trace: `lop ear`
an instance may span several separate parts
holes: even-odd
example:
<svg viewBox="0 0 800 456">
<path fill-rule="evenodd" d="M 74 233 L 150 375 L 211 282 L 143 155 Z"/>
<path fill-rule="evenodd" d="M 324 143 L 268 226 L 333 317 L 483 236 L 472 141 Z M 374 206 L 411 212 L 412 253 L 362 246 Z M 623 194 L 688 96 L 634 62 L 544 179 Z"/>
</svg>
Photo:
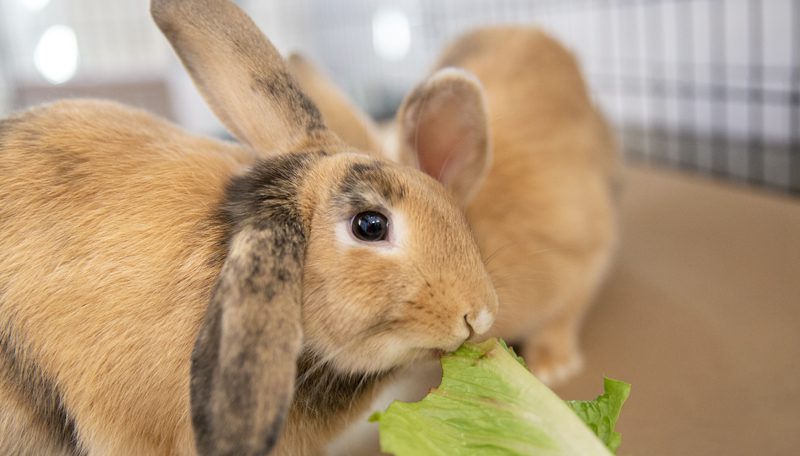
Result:
<svg viewBox="0 0 800 456">
<path fill-rule="evenodd" d="M 283 60 L 277 51 L 248 16 L 230 0 L 151 0 L 151 13 L 156 23 L 170 42 L 202 94 L 216 115 L 237 139 L 263 150 L 295 150 L 310 142 L 322 143 L 335 141 L 335 137 L 325 128 L 321 115 L 289 73 Z"/>
<path fill-rule="evenodd" d="M 401 105 L 397 117 L 398 161 L 404 164 L 417 167 L 438 180 L 451 192 L 462 205 L 466 205 L 482 183 L 491 164 L 491 154 L 486 106 L 481 85 L 473 75 L 463 70 L 447 68 L 438 71 L 421 85 L 417 86 Z"/>
<path fill-rule="evenodd" d="M 292 74 L 299 83 L 302 89 L 313 101 L 319 109 L 328 128 L 335 133 L 346 143 L 362 151 L 377 155 L 381 152 L 380 142 L 376 124 L 364 113 L 324 74 L 302 55 L 293 52 L 288 59 L 288 66 Z"/>
<path fill-rule="evenodd" d="M 296 224 L 267 224 L 263 222 L 243 227 L 232 237 L 228 254 L 215 287 L 207 313 L 195 343 L 191 365 L 191 410 L 197 448 L 202 455 L 264 455 L 269 453 L 279 438 L 293 399 L 297 360 L 302 344 L 301 307 L 301 282 L 305 235 Z"/>
</svg>

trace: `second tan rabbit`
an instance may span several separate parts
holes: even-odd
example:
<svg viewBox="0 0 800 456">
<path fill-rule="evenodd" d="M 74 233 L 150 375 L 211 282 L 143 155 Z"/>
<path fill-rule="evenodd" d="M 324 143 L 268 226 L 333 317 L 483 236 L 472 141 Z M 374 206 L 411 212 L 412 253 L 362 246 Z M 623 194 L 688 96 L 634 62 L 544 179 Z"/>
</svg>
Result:
<svg viewBox="0 0 800 456">
<path fill-rule="evenodd" d="M 618 237 L 612 192 L 617 166 L 616 144 L 609 126 L 593 104 L 574 57 L 556 41 L 535 27 L 507 26 L 478 29 L 459 38 L 444 51 L 435 68 L 456 67 L 473 73 L 483 87 L 482 94 L 465 95 L 463 88 L 435 82 L 436 74 L 415 88 L 402 105 L 387 139 L 370 141 L 383 144 L 381 151 L 400 163 L 419 165 L 447 185 L 447 169 L 459 169 L 465 161 L 486 162 L 486 174 L 474 174 L 469 189 L 455 189 L 457 194 L 467 196 L 461 201 L 498 291 L 501 306 L 491 333 L 523 346 L 523 356 L 541 380 L 554 385 L 576 373 L 582 364 L 577 337 L 583 316 L 610 266 Z M 458 150 L 465 137 L 454 135 L 453 124 L 473 125 L 477 132 L 487 120 L 491 134 L 490 144 L 479 154 L 464 154 Z M 332 100 L 331 88 L 319 82 L 324 77 L 295 57 L 292 69 L 311 98 Z M 324 118 L 342 118 L 351 106 L 329 102 L 320 104 Z M 488 108 L 488 119 L 475 117 L 475 105 L 485 103 Z M 366 125 L 363 135 L 369 134 L 375 127 Z M 358 137 L 350 131 L 342 137 Z"/>
</svg>

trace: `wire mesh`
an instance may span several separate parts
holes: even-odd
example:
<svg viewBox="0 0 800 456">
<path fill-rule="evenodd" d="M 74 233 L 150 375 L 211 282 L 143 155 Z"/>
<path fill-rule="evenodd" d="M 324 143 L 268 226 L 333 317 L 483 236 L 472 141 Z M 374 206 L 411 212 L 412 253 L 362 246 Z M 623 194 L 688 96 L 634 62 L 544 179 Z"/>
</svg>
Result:
<svg viewBox="0 0 800 456">
<path fill-rule="evenodd" d="M 388 2 L 408 9 L 416 42 L 409 56 L 413 77 L 387 80 L 384 74 L 393 72 L 392 65 L 350 53 L 349 41 L 370 41 L 366 30 L 357 34 L 361 19 L 352 25 L 337 18 L 317 25 L 315 32 L 325 43 L 337 43 L 321 57 L 341 84 L 348 89 L 373 84 L 371 66 L 383 68 L 384 97 L 380 101 L 364 100 L 361 92 L 356 97 L 377 116 L 389 112 L 411 83 L 419 79 L 440 47 L 467 29 L 489 23 L 534 23 L 560 38 L 579 57 L 596 100 L 617 126 L 623 150 L 629 159 L 705 173 L 800 194 L 800 3 L 792 0 L 535 0 L 500 0 L 491 2 L 476 0 L 419 0 L 410 7 L 399 2 Z M 368 2 L 349 1 L 357 10 Z"/>
<path fill-rule="evenodd" d="M 389 117 L 406 92 L 425 75 L 440 48 L 460 33 L 483 24 L 510 23 L 535 24 L 549 31 L 571 48 L 579 59 L 596 100 L 618 129 L 624 154 L 631 160 L 691 170 L 800 194 L 800 2 L 793 0 L 492 0 L 297 0 L 245 0 L 239 1 L 283 52 L 299 49 L 312 57 L 359 104 L 377 118 Z M 181 119 L 181 113 L 198 111 L 177 106 L 187 103 L 185 97 L 176 95 L 174 73 L 181 71 L 149 18 L 145 1 L 51 0 L 39 14 L 23 13 L 21 5 L 30 0 L 0 0 L 0 111 L 22 107 L 51 97 L 92 94 L 92 85 L 98 85 L 98 94 L 110 95 Z M 76 30 L 81 53 L 79 70 L 73 82 L 50 87 L 37 73 L 31 58 L 43 29 L 64 22 Z M 407 19 L 411 45 L 402 59 L 382 59 L 375 50 L 376 14 L 385 8 L 400 12 Z M 173 109 L 163 107 L 165 90 L 172 93 Z"/>
</svg>

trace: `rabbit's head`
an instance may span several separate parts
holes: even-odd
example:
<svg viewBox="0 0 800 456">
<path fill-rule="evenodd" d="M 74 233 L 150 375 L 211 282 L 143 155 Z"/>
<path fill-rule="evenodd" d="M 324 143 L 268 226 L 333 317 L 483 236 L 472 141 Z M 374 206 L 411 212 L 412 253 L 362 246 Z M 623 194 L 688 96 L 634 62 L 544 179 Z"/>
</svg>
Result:
<svg viewBox="0 0 800 456">
<path fill-rule="evenodd" d="M 401 104 L 394 122 L 381 138 L 380 129 L 341 92 L 332 81 L 300 54 L 293 54 L 289 60 L 289 68 L 304 90 L 318 106 L 325 121 L 333 131 L 349 144 L 364 148 L 367 152 L 420 170 L 438 180 L 464 209 L 482 185 L 492 165 L 493 154 L 491 148 L 488 116 L 484 89 L 478 79 L 467 70 L 451 67 L 442 68 L 430 75 L 410 92 Z"/>
<path fill-rule="evenodd" d="M 464 216 L 442 186 L 422 173 L 405 167 L 357 155 L 341 154 L 321 163 L 329 177 L 328 183 L 319 195 L 308 242 L 304 278 L 304 327 L 309 347 L 321 356 L 328 356 L 340 370 L 356 373 L 385 370 L 435 350 L 453 350 L 473 333 L 484 333 L 492 323 L 496 305 L 496 298 Z"/>
<path fill-rule="evenodd" d="M 438 182 L 415 168 L 372 158 L 346 145 L 327 129 L 317 108 L 300 90 L 275 49 L 241 10 L 227 0 L 154 0 L 152 15 L 175 49 L 215 113 L 237 138 L 255 148 L 261 158 L 229 185 L 221 215 L 230 229 L 225 260 L 195 345 L 192 362 L 192 413 L 198 447 L 205 454 L 262 454 L 274 445 L 291 404 L 300 353 L 308 354 L 345 376 L 380 374 L 425 355 L 454 349 L 473 334 L 486 332 L 493 322 L 498 300 L 459 205 Z"/>
</svg>

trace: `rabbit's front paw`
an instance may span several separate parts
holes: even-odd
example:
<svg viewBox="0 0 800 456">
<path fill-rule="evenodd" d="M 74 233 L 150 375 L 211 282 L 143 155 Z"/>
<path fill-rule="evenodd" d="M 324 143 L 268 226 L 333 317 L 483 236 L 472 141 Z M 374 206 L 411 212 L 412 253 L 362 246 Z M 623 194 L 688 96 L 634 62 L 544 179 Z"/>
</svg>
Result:
<svg viewBox="0 0 800 456">
<path fill-rule="evenodd" d="M 578 374 L 583 369 L 583 359 L 577 345 L 576 336 L 572 331 L 562 330 L 552 328 L 527 339 L 522 352 L 524 358 L 536 377 L 550 387 L 561 384 Z"/>
</svg>

